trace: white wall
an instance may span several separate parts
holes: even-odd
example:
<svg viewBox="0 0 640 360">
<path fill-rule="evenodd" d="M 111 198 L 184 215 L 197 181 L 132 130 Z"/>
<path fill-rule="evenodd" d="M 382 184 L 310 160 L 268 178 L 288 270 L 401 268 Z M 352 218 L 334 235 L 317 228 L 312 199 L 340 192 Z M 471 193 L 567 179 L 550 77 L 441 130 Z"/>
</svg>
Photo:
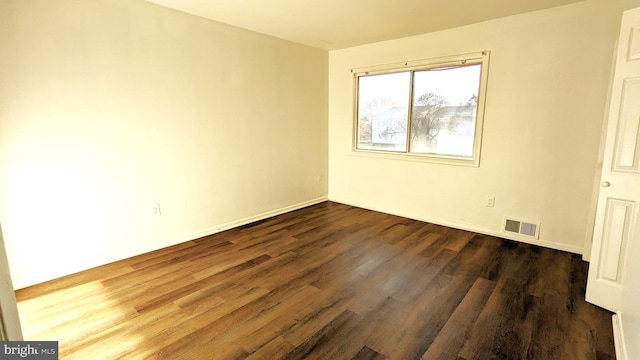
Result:
<svg viewBox="0 0 640 360">
<path fill-rule="evenodd" d="M 322 200 L 327 194 L 327 52 L 321 51 L 174 11 L 140 0 L 2 0 L 0 6 L 0 213 L 14 282 L 18 288 L 194 238 L 258 217 Z M 153 218 L 150 208 L 160 202 L 162 215 Z"/>
<path fill-rule="evenodd" d="M 499 19 L 444 31 L 329 52 L 329 196 L 331 200 L 499 236 L 504 215 L 541 222 L 540 239 L 533 242 L 549 247 L 581 253 L 586 233 L 591 194 L 613 51 L 623 9 L 640 6 L 640 1 L 614 0 L 589 0 L 571 5 Z M 353 134 L 353 68 L 481 51 L 491 50 L 481 161 L 479 168 L 386 159 L 357 155 L 351 151 Z M 495 208 L 484 207 L 486 196 L 495 196 Z"/>
</svg>

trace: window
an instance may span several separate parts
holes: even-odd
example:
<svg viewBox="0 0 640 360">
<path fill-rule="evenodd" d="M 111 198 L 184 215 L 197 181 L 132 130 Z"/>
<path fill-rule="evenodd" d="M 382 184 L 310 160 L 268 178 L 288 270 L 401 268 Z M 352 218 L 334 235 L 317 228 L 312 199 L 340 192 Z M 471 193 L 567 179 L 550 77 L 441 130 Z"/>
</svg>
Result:
<svg viewBox="0 0 640 360">
<path fill-rule="evenodd" d="M 354 70 L 356 86 L 356 102 L 355 151 L 369 153 L 398 154 L 431 161 L 478 166 L 481 140 L 489 51 L 441 59 L 410 62 L 373 68 Z"/>
</svg>

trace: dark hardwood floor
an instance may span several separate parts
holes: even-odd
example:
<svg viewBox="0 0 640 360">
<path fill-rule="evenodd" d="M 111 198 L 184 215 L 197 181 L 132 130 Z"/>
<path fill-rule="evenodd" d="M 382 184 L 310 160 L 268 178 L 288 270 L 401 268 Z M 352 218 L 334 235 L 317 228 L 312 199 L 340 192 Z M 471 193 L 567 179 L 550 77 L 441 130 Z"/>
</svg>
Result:
<svg viewBox="0 0 640 360">
<path fill-rule="evenodd" d="M 61 358 L 90 359 L 116 358 L 133 359 L 473 359 L 615 359 L 612 336 L 611 313 L 584 302 L 587 265 L 580 256 L 435 225 L 330 202 L 324 203 L 262 221 L 20 290 L 16 293 L 26 339 L 59 341 Z"/>
</svg>

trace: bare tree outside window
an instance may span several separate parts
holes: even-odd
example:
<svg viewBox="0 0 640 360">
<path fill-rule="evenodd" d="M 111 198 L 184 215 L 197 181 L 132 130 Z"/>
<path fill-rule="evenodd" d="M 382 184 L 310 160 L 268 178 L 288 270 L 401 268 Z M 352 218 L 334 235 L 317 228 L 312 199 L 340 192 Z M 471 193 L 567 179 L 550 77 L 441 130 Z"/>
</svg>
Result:
<svg viewBox="0 0 640 360">
<path fill-rule="evenodd" d="M 478 121 L 478 104 L 483 93 L 487 75 L 483 70 L 483 65 L 487 59 L 488 52 L 484 52 L 471 60 L 463 60 L 441 63 L 447 65 L 418 66 L 414 65 L 405 71 L 378 72 L 373 74 L 367 72 L 356 74 L 357 88 L 357 99 L 356 150 L 370 150 L 421 155 L 434 155 L 460 159 L 477 165 L 477 153 L 479 149 L 477 138 L 481 130 L 482 118 Z M 410 66 L 408 62 L 403 66 Z"/>
<path fill-rule="evenodd" d="M 475 122 L 477 107 L 477 100 L 480 82 L 481 65 L 467 66 L 420 71 L 416 71 L 414 75 L 414 92 L 411 134 L 410 152 L 417 153 L 468 156 L 472 155 L 474 140 L 474 133 L 468 130 L 475 128 Z"/>
<path fill-rule="evenodd" d="M 414 102 L 412 120 L 412 141 L 416 141 L 420 140 L 427 141 L 433 141 L 438 135 L 441 129 L 446 126 L 447 110 L 446 112 L 447 99 L 435 93 L 426 93 L 417 97 Z"/>
</svg>

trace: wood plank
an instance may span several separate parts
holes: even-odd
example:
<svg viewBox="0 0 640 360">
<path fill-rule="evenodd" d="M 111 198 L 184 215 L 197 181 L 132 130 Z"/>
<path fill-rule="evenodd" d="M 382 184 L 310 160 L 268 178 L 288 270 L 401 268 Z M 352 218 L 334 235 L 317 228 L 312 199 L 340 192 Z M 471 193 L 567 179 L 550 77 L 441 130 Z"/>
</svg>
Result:
<svg viewBox="0 0 640 360">
<path fill-rule="evenodd" d="M 481 310 L 495 287 L 495 282 L 481 278 L 478 278 L 457 307 L 452 315 L 447 321 L 444 327 L 440 330 L 432 343 L 422 357 L 422 359 L 432 359 L 455 358 L 459 352 L 468 336 L 471 329 L 468 325 L 475 322 Z"/>
<path fill-rule="evenodd" d="M 615 359 L 610 313 L 585 302 L 584 295 L 588 265 L 575 255 L 330 202 L 323 203 L 89 270 L 17 291 L 18 306 L 27 340 L 59 340 L 61 358 L 178 359 L 209 358 L 242 359 L 527 359 Z"/>
<path fill-rule="evenodd" d="M 352 360 L 383 360 L 387 359 L 387 357 L 373 350 L 367 346 L 364 346 L 353 358 Z"/>
<path fill-rule="evenodd" d="M 282 357 L 293 350 L 294 346 L 287 341 L 281 336 L 278 336 L 272 340 L 268 343 L 256 351 L 250 354 L 245 360 L 255 360 L 274 359 Z"/>
</svg>

